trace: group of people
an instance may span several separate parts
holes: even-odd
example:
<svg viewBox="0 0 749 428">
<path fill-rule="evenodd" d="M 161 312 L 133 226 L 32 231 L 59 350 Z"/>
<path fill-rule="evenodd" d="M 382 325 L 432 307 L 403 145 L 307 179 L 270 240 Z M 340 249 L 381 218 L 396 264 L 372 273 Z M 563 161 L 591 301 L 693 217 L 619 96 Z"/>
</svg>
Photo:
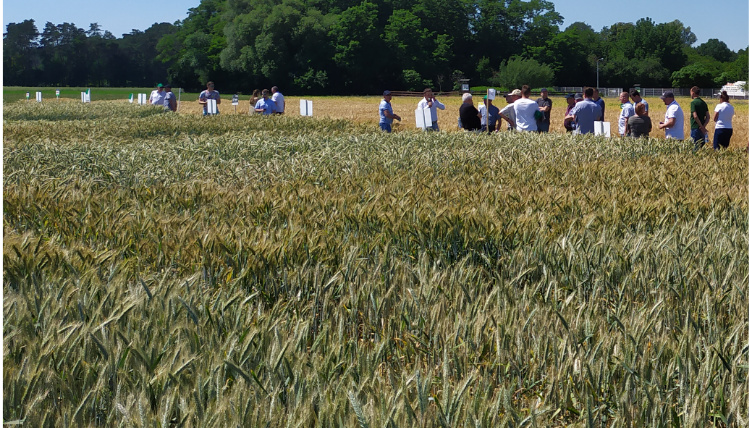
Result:
<svg viewBox="0 0 749 428">
<path fill-rule="evenodd" d="M 522 132 L 549 132 L 552 104 L 546 88 L 541 89 L 541 97 L 534 101 L 530 99 L 531 91 L 529 86 L 525 85 L 520 89 L 516 89 L 504 95 L 507 105 L 500 109 L 486 95 L 476 109 L 471 93 L 463 94 L 459 113 L 458 126 L 466 131 L 491 133 L 500 130 L 502 119 L 507 122 L 507 129 Z M 594 133 L 594 122 L 603 121 L 606 107 L 597 88 L 587 87 L 583 92 L 566 96 L 567 106 L 564 116 L 564 127 L 569 132 L 579 134 Z M 649 114 L 649 103 L 643 99 L 638 90 L 621 92 L 619 98 L 621 108 L 618 119 L 618 132 L 621 137 L 648 137 L 653 127 Z M 695 86 L 690 91 L 692 99 L 690 110 L 691 137 L 697 151 L 709 140 L 706 126 L 710 119 L 708 106 L 700 97 L 700 88 Z M 724 90 L 720 96 L 720 102 L 714 109 L 715 132 L 713 142 L 713 149 L 728 148 L 732 134 L 732 119 L 735 112 L 727 94 Z M 660 98 L 667 107 L 664 121 L 658 124 L 658 128 L 664 130 L 666 138 L 684 140 L 684 115 L 672 91 L 665 91 Z M 416 108 L 430 111 L 431 119 L 430 130 L 439 131 L 437 109 L 444 110 L 446 106 L 436 99 L 431 88 L 426 88 Z M 381 130 L 391 133 L 393 120 L 400 120 L 400 116 L 394 113 L 391 103 L 392 95 L 390 91 L 385 91 L 379 107 Z"/>
<path fill-rule="evenodd" d="M 148 102 L 149 104 L 159 106 L 163 106 L 164 109 L 168 111 L 177 111 L 177 101 L 172 91 L 171 83 L 165 85 L 158 83 L 156 89 L 151 92 Z"/>
</svg>

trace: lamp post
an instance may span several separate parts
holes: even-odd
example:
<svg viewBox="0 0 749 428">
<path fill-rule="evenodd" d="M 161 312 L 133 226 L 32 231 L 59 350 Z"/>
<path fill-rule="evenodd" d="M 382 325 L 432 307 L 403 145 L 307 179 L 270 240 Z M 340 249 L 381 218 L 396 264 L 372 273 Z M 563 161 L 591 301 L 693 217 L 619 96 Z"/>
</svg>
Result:
<svg viewBox="0 0 749 428">
<path fill-rule="evenodd" d="M 596 88 L 599 88 L 599 62 L 605 59 L 606 58 L 598 58 L 596 61 Z"/>
</svg>

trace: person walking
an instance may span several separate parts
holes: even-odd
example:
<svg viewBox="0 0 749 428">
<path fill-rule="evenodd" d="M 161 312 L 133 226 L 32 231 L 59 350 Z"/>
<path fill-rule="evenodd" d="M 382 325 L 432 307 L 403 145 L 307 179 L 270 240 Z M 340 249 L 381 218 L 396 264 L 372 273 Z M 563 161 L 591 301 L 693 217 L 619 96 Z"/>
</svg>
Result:
<svg viewBox="0 0 749 428">
<path fill-rule="evenodd" d="M 639 104 L 643 104 L 645 107 L 645 114 L 649 116 L 649 105 L 647 101 L 642 98 L 638 90 L 635 89 L 635 90 L 630 93 L 631 100 L 634 102 L 635 106 Z"/>
<path fill-rule="evenodd" d="M 680 106 L 676 101 L 672 91 L 666 91 L 660 98 L 662 99 L 667 108 L 664 121 L 659 123 L 659 128 L 664 130 L 666 139 L 674 139 L 680 141 L 684 139 L 684 116 L 683 111 Z"/>
<path fill-rule="evenodd" d="M 720 103 L 715 107 L 713 119 L 715 123 L 715 129 L 713 141 L 713 148 L 718 151 L 721 148 L 728 148 L 733 133 L 732 120 L 734 113 L 734 108 L 729 101 L 729 96 L 726 91 L 722 91 L 720 95 Z"/>
<path fill-rule="evenodd" d="M 594 88 L 586 88 L 584 92 L 584 99 L 576 104 L 570 113 L 565 119 L 573 119 L 576 124 L 576 133 L 583 134 L 594 133 L 594 122 L 601 119 L 601 108 L 592 98 L 594 94 Z"/>
<path fill-rule="evenodd" d="M 198 102 L 203 106 L 203 114 L 204 116 L 208 115 L 208 111 L 207 102 L 210 99 L 216 100 L 217 105 L 215 114 L 219 114 L 218 106 L 221 102 L 220 96 L 219 92 L 215 90 L 214 82 L 210 81 L 206 83 L 206 89 L 199 94 L 199 98 Z"/>
<path fill-rule="evenodd" d="M 285 108 L 285 102 L 283 94 L 279 90 L 278 86 L 273 86 L 271 89 L 272 96 L 271 99 L 275 105 L 276 109 L 273 114 L 281 115 L 284 114 Z"/>
<path fill-rule="evenodd" d="M 433 92 L 431 88 L 425 88 L 423 93 L 424 97 L 418 102 L 417 108 L 424 110 L 428 109 L 430 110 L 432 125 L 430 129 L 435 131 L 439 131 L 437 109 L 445 110 L 445 105 L 437 100 L 434 96 Z"/>
<path fill-rule="evenodd" d="M 548 88 L 541 88 L 541 97 L 535 100 L 539 107 L 539 111 L 543 114 L 543 118 L 537 122 L 538 132 L 549 132 L 550 126 L 550 118 L 552 107 L 552 100 L 548 96 Z"/>
<path fill-rule="evenodd" d="M 628 127 L 631 137 L 638 138 L 643 137 L 647 138 L 652 129 L 652 122 L 647 113 L 646 104 L 640 103 L 634 107 L 635 115 L 628 118 Z"/>
<path fill-rule="evenodd" d="M 394 118 L 399 121 L 402 119 L 396 114 L 394 114 L 391 103 L 392 97 L 391 93 L 388 89 L 383 92 L 383 98 L 379 105 L 379 114 L 380 118 L 379 123 L 380 129 L 385 132 L 388 133 L 392 132 L 392 123 Z"/>
<path fill-rule="evenodd" d="M 523 85 L 521 89 L 521 98 L 513 103 L 516 115 L 516 129 L 521 132 L 538 132 L 537 121 L 542 115 L 536 102 L 530 99 L 531 90 L 528 85 Z"/>
<path fill-rule="evenodd" d="M 620 94 L 619 99 L 621 103 L 621 110 L 618 121 L 618 130 L 621 137 L 627 136 L 629 135 L 628 122 L 629 118 L 635 115 L 635 111 L 634 106 L 630 103 L 629 98 L 629 93 L 623 90 Z"/>
<path fill-rule="evenodd" d="M 690 136 L 694 143 L 694 150 L 696 151 L 703 147 L 707 138 L 708 134 L 706 126 L 710 119 L 708 106 L 699 96 L 701 91 L 699 87 L 693 86 L 690 90 L 690 95 L 692 99 L 690 106 Z"/>
</svg>

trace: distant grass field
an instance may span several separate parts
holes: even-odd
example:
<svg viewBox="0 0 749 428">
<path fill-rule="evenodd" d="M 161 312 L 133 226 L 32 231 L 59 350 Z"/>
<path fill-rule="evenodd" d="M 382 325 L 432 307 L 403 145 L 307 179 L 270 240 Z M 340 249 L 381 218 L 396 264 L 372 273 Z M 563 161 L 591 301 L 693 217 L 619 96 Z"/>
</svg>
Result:
<svg viewBox="0 0 749 428">
<path fill-rule="evenodd" d="M 611 139 L 504 132 L 489 137 L 459 132 L 425 133 L 406 128 L 386 136 L 370 123 L 378 99 L 368 99 L 367 120 L 259 116 L 175 114 L 115 101 L 4 104 L 3 132 L 3 403 L 4 421 L 36 427 L 77 426 L 157 426 L 584 427 L 740 427 L 749 426 L 749 264 L 746 154 L 737 150 L 692 152 L 689 142 Z M 404 100 L 396 100 L 396 111 L 406 111 Z"/>
</svg>

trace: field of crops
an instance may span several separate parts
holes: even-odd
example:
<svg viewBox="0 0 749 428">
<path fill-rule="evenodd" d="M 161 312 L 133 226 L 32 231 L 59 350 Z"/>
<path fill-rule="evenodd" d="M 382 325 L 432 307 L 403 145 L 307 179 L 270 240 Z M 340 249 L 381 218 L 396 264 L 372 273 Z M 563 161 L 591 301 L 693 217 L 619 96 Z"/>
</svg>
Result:
<svg viewBox="0 0 749 428">
<path fill-rule="evenodd" d="M 749 343 L 747 154 L 739 150 L 692 152 L 691 143 L 507 133 L 485 136 L 461 133 L 377 132 L 371 123 L 321 118 L 175 115 L 121 102 L 4 104 L 3 408 L 5 421 L 25 421 L 26 426 L 395 426 L 399 427 L 596 426 L 749 426 Z"/>
</svg>

